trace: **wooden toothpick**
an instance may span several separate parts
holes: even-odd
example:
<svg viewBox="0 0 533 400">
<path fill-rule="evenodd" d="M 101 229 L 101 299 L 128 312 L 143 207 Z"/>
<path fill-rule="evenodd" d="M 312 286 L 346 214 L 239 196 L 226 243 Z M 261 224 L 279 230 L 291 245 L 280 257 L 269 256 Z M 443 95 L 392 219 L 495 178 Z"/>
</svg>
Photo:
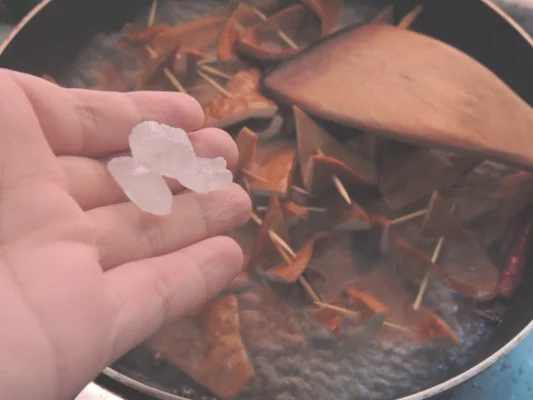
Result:
<svg viewBox="0 0 533 400">
<path fill-rule="evenodd" d="M 327 212 L 327 210 L 326 208 L 316 207 L 310 207 L 302 206 L 302 208 L 310 212 Z M 265 206 L 259 206 L 255 208 L 259 211 L 267 211 L 269 207 Z"/>
<path fill-rule="evenodd" d="M 147 25 L 149 26 L 147 27 L 152 27 L 155 23 L 156 19 L 157 5 L 158 1 L 157 0 L 153 0 L 153 2 L 150 11 Z"/>
<path fill-rule="evenodd" d="M 428 286 L 432 271 L 430 268 L 426 273 L 421 283 L 417 296 L 413 305 L 413 310 L 418 311 L 422 304 L 424 295 L 427 291 L 427 286 Z M 444 236 L 440 236 L 438 240 L 435 248 L 431 258 L 431 261 L 434 265 L 437 261 L 443 246 L 444 242 Z M 455 211 L 455 204 L 452 204 L 451 212 Z"/>
<path fill-rule="evenodd" d="M 315 302 L 315 304 L 321 308 L 324 308 L 332 310 L 353 318 L 359 318 L 361 315 L 361 313 L 356 311 L 351 310 L 341 307 L 321 302 Z"/>
<path fill-rule="evenodd" d="M 319 297 L 307 281 L 302 275 L 298 279 L 301 285 L 302 285 L 309 296 L 313 301 L 315 304 L 320 303 L 321 303 L 321 299 Z"/>
<path fill-rule="evenodd" d="M 201 71 L 197 70 L 198 75 L 201 77 L 212 86 L 220 92 L 220 93 L 229 98 L 232 98 L 233 96 L 231 93 L 224 88 L 217 82 L 213 79 Z"/>
<path fill-rule="evenodd" d="M 327 208 L 321 207 L 304 207 L 307 211 L 312 212 L 316 212 L 320 213 L 327 212 Z"/>
<path fill-rule="evenodd" d="M 264 178 L 246 169 L 241 169 L 241 172 L 248 177 L 262 182 L 268 184 L 270 183 Z"/>
<path fill-rule="evenodd" d="M 389 225 L 392 225 L 404 223 L 422 216 L 426 215 L 428 211 L 429 210 L 425 209 L 419 211 L 408 214 L 390 221 L 389 220 Z"/>
<path fill-rule="evenodd" d="M 334 184 L 338 192 L 349 205 L 351 205 L 352 201 L 345 187 L 338 177 L 335 174 L 332 178 Z M 317 154 L 322 155 L 324 155 L 323 151 L 319 148 L 318 150 L 317 148 Z"/>
<path fill-rule="evenodd" d="M 145 48 L 148 53 L 150 58 L 153 59 L 157 57 L 157 53 L 150 47 L 151 46 L 145 45 Z"/>
<path fill-rule="evenodd" d="M 164 68 L 163 71 L 168 81 L 179 91 L 186 94 L 187 92 L 185 88 L 184 87 L 175 76 L 168 68 Z"/>
<path fill-rule="evenodd" d="M 199 66 L 203 66 L 205 65 L 214 63 L 218 61 L 218 59 L 214 56 L 211 56 L 204 58 L 199 61 L 198 61 L 197 65 Z"/>
<path fill-rule="evenodd" d="M 293 49 L 298 49 L 299 47 L 288 35 L 278 28 L 276 32 L 281 39 L 290 47 Z M 261 11 L 254 7 L 250 7 L 255 14 L 261 19 L 264 21 L 268 20 L 267 16 L 261 12 Z"/>
<path fill-rule="evenodd" d="M 298 279 L 302 285 L 304 289 L 315 304 L 322 301 L 304 277 L 300 276 Z M 283 247 L 282 248 L 278 242 L 273 241 L 273 243 L 276 248 L 278 252 L 287 264 L 287 265 L 291 265 L 293 262 L 293 260 L 289 254 L 287 254 Z"/>
<path fill-rule="evenodd" d="M 337 176 L 333 176 L 333 181 L 336 188 L 339 193 L 347 203 L 347 204 L 351 205 L 352 201 L 345 187 Z"/>
<path fill-rule="evenodd" d="M 162 68 L 163 72 L 168 81 L 172 84 L 177 91 L 187 94 L 187 92 L 185 88 L 184 87 L 175 76 L 168 68 L 164 67 Z M 149 46 L 145 44 L 145 48 L 148 53 L 150 58 L 153 59 L 157 57 L 157 53 Z"/>
<path fill-rule="evenodd" d="M 296 254 L 292 249 L 277 233 L 270 229 L 268 232 L 269 238 L 276 244 L 277 244 L 291 256 L 296 258 Z M 261 225 L 263 222 L 261 218 L 254 213 L 252 213 L 252 219 L 256 224 Z"/>
<path fill-rule="evenodd" d="M 295 191 L 304 195 L 309 196 L 309 193 L 304 189 L 294 185 L 291 185 L 291 189 Z"/>
<path fill-rule="evenodd" d="M 412 331 L 409 328 L 399 325 L 392 323 L 388 321 L 384 321 L 383 324 L 384 326 L 400 331 L 405 332 L 407 333 Z"/>
<path fill-rule="evenodd" d="M 203 71 L 211 74 L 228 80 L 232 78 L 231 76 L 218 69 L 211 66 L 205 65 L 198 65 L 199 69 Z"/>
</svg>

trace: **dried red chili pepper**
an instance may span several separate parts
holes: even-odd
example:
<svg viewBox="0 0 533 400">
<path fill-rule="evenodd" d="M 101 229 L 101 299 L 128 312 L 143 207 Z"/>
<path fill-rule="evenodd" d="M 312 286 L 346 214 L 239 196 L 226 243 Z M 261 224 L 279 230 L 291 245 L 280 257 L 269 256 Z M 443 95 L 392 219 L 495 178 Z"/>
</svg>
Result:
<svg viewBox="0 0 533 400">
<path fill-rule="evenodd" d="M 525 265 L 528 260 L 531 249 L 533 234 L 533 211 L 529 207 L 524 214 L 523 221 L 515 233 L 515 237 L 507 254 L 505 261 L 503 270 L 501 274 L 499 285 L 499 292 L 501 296 L 507 299 L 511 298 L 515 294 L 523 279 L 525 270 Z"/>
</svg>

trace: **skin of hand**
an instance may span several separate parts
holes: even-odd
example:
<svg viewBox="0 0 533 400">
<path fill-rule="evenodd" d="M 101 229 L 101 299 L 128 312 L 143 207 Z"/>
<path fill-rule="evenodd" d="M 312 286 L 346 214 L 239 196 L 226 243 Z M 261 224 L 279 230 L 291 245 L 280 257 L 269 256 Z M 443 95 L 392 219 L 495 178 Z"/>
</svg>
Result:
<svg viewBox="0 0 533 400">
<path fill-rule="evenodd" d="M 183 94 L 166 92 L 115 93 L 63 88 L 36 77 L 0 69 L 0 322 L 0 399 L 51 400 L 71 399 L 105 367 L 167 323 L 196 309 L 230 283 L 242 268 L 243 255 L 237 243 L 224 235 L 245 224 L 250 217 L 251 203 L 246 193 L 235 184 L 226 190 L 200 195 L 182 190 L 176 181 L 168 183 L 175 194 L 171 214 L 163 217 L 144 213 L 128 200 L 107 171 L 107 162 L 114 154 L 127 152 L 129 132 L 142 120 L 153 120 L 187 130 L 199 157 L 223 156 L 230 168 L 235 167 L 238 157 L 236 145 L 228 134 L 218 129 L 203 128 L 203 111 L 194 99 Z"/>
</svg>

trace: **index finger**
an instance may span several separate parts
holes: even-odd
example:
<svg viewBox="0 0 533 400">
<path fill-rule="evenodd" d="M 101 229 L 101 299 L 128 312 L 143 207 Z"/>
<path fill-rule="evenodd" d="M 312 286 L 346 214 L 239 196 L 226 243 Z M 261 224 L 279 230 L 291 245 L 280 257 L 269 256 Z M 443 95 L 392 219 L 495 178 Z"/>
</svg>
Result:
<svg viewBox="0 0 533 400">
<path fill-rule="evenodd" d="M 185 94 L 174 92 L 135 92 L 125 93 L 63 88 L 47 81 L 27 74 L 13 72 L 13 77 L 25 93 L 40 121 L 45 137 L 56 155 L 96 156 L 128 149 L 128 137 L 133 127 L 142 121 L 153 120 L 175 127 L 179 127 L 188 132 L 201 128 L 204 120 L 203 110 L 195 99 Z"/>
</svg>

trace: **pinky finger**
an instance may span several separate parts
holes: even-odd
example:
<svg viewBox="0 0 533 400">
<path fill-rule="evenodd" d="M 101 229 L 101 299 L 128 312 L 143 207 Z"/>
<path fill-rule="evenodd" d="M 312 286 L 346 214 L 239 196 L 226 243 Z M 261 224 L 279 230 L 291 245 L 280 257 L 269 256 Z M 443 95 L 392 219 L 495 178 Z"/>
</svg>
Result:
<svg viewBox="0 0 533 400">
<path fill-rule="evenodd" d="M 213 237 L 167 255 L 128 263 L 110 270 L 105 273 L 108 297 L 112 304 L 114 324 L 110 339 L 113 350 L 110 361 L 112 362 L 159 330 L 167 322 L 188 314 L 213 297 L 228 285 L 241 270 L 243 263 L 242 251 L 237 243 L 228 237 Z"/>
</svg>

